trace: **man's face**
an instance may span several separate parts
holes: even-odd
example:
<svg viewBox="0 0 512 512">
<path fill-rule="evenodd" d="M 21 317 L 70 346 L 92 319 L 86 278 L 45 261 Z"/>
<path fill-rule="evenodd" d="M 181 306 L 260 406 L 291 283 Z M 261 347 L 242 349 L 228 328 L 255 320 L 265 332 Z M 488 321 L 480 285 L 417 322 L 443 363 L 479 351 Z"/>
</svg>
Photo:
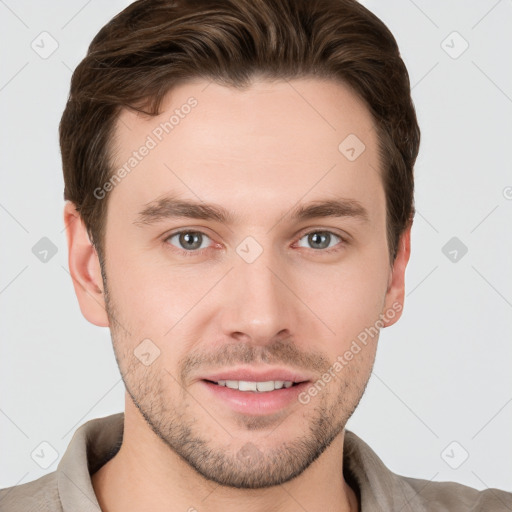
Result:
<svg viewBox="0 0 512 512">
<path fill-rule="evenodd" d="M 116 172 L 138 152 L 122 180 L 109 191 L 106 225 L 105 262 L 108 313 L 116 357 L 129 395 L 154 432 L 203 476 L 227 486 L 255 488 L 283 483 L 304 471 L 342 431 L 361 398 L 371 372 L 378 338 L 374 331 L 397 297 L 388 288 L 392 280 L 386 237 L 386 210 L 376 132 L 368 109 L 346 86 L 314 79 L 256 83 L 244 91 L 199 81 L 182 85 L 168 94 L 161 116 L 148 118 L 124 110 L 117 124 L 114 148 Z M 267 392 L 231 390 L 206 381 L 228 375 L 227 380 L 278 380 L 284 369 L 306 384 Z M 224 208 L 232 218 L 229 224 L 215 218 L 172 217 L 162 201 L 166 197 Z M 345 201 L 347 215 L 294 218 L 296 208 L 326 200 Z M 267 369 L 277 369 L 273 378 L 241 378 L 234 370 L 248 370 L 258 377 Z M 364 344 L 360 333 L 373 326 Z"/>
</svg>

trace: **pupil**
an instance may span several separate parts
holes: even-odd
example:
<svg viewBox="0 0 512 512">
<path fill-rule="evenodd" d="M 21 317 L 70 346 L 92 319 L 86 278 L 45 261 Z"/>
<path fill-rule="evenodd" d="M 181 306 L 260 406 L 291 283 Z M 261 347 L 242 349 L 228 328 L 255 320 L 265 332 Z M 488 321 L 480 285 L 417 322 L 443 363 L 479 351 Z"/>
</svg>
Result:
<svg viewBox="0 0 512 512">
<path fill-rule="evenodd" d="M 324 248 L 328 246 L 328 242 L 326 246 L 325 244 L 325 240 L 326 242 L 328 233 L 313 233 L 310 237 L 310 241 L 313 245 L 319 243 L 323 246 L 320 248 Z M 322 244 L 321 239 L 322 237 L 324 240 L 324 244 Z M 320 239 L 320 240 L 317 239 L 321 238 Z"/>
<path fill-rule="evenodd" d="M 181 242 L 186 246 L 187 244 L 190 248 L 195 249 L 200 247 L 201 243 L 197 241 L 199 238 L 199 233 L 188 232 L 181 235 Z M 196 240 L 194 243 L 194 239 Z"/>
</svg>

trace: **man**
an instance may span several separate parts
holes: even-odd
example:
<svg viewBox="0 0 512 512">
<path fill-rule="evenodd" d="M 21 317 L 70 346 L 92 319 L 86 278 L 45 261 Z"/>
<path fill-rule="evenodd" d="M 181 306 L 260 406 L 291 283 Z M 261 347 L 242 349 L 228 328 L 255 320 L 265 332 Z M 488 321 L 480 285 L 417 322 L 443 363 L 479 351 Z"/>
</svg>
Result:
<svg viewBox="0 0 512 512">
<path fill-rule="evenodd" d="M 494 488 L 480 491 L 452 482 L 432 482 L 400 476 L 388 470 L 368 445 L 344 427 L 363 395 L 374 364 L 379 330 L 396 322 L 403 311 L 405 270 L 410 256 L 410 233 L 413 217 L 413 168 L 419 148 L 420 134 L 411 98 L 408 75 L 392 35 L 374 15 L 353 0 L 295 0 L 169 1 L 143 0 L 131 5 L 100 30 L 73 76 L 70 95 L 60 126 L 66 201 L 64 215 L 69 247 L 69 267 L 82 313 L 92 324 L 110 327 L 115 354 L 126 388 L 125 413 L 92 420 L 78 429 L 56 471 L 32 482 L 0 491 L 2 510 L 200 511 L 204 510 L 347 511 L 511 510 L 512 494 Z"/>
</svg>

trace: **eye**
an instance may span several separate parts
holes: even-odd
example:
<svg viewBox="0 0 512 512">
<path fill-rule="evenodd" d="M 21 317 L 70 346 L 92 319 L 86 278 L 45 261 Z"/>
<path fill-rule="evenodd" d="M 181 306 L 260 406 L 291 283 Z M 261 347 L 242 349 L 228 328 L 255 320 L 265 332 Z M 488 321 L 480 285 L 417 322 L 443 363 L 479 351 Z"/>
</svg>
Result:
<svg viewBox="0 0 512 512">
<path fill-rule="evenodd" d="M 205 239 L 210 239 L 207 235 L 199 231 L 184 230 L 172 234 L 165 239 L 165 241 L 187 253 L 197 253 L 209 247 L 204 245 Z M 176 243 L 171 242 L 176 238 Z"/>
<path fill-rule="evenodd" d="M 306 239 L 306 243 L 310 244 L 310 248 L 314 250 L 324 250 L 321 252 L 328 252 L 326 253 L 334 252 L 342 249 L 340 247 L 336 247 L 336 243 L 332 244 L 332 242 L 336 242 L 336 239 L 342 242 L 341 246 L 347 241 L 341 236 L 329 231 L 316 230 L 305 234 L 299 241 L 299 246 L 304 247 L 303 245 L 300 245 L 300 240 Z"/>
<path fill-rule="evenodd" d="M 183 230 L 171 234 L 165 238 L 164 243 L 172 245 L 180 252 L 186 256 L 193 256 L 201 253 L 209 248 L 207 241 L 211 241 L 210 237 L 201 231 L 187 230 Z M 348 241 L 341 236 L 330 231 L 322 230 L 315 230 L 307 233 L 300 238 L 298 244 L 299 247 L 308 247 L 301 244 L 301 240 L 306 239 L 306 242 L 312 250 L 324 253 L 329 253 L 341 250 Z"/>
</svg>

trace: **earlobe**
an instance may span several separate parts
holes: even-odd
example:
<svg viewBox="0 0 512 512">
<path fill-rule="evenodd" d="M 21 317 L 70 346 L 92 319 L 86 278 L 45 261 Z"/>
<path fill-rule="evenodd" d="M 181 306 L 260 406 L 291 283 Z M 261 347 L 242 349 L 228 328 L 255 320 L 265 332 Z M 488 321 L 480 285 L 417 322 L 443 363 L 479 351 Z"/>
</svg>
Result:
<svg viewBox="0 0 512 512">
<path fill-rule="evenodd" d="M 397 253 L 390 276 L 385 301 L 385 307 L 382 313 L 383 314 L 384 328 L 393 325 L 400 317 L 403 309 L 405 294 L 405 272 L 410 256 L 410 238 L 412 222 L 400 237 Z"/>
<path fill-rule="evenodd" d="M 108 316 L 106 312 L 100 263 L 96 250 L 90 241 L 85 225 L 74 204 L 67 200 L 64 209 L 64 218 L 68 247 L 68 260 L 69 270 L 82 315 L 90 322 L 98 326 L 109 327 Z"/>
</svg>

